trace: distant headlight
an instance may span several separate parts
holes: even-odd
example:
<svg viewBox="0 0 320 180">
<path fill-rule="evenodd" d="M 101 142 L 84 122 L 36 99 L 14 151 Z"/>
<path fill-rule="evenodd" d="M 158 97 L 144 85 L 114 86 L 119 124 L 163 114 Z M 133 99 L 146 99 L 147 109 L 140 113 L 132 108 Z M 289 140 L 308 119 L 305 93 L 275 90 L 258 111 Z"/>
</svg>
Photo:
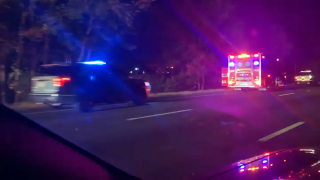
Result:
<svg viewBox="0 0 320 180">
<path fill-rule="evenodd" d="M 310 80 L 312 77 L 312 75 L 309 75 Z"/>
</svg>

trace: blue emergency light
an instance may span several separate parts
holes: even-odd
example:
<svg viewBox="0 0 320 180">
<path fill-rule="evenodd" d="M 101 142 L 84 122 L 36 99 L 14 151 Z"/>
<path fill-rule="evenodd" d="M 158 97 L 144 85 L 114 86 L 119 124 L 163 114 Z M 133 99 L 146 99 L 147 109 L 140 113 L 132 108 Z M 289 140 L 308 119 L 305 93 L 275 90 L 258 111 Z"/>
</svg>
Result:
<svg viewBox="0 0 320 180">
<path fill-rule="evenodd" d="M 98 60 L 94 61 L 88 61 L 80 62 L 80 63 L 88 65 L 105 65 L 106 63 L 102 61 Z"/>
<path fill-rule="evenodd" d="M 259 65 L 259 61 L 254 61 L 254 65 L 258 66 Z"/>
<path fill-rule="evenodd" d="M 229 65 L 231 67 L 235 66 L 235 63 L 234 62 L 230 62 Z"/>
</svg>

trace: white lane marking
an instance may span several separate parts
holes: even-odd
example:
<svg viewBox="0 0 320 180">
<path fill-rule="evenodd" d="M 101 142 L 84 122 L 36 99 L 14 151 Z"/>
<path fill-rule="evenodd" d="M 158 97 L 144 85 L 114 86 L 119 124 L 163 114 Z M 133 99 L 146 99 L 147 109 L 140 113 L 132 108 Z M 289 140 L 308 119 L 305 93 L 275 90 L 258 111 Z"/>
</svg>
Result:
<svg viewBox="0 0 320 180">
<path fill-rule="evenodd" d="M 292 129 L 297 127 L 305 123 L 306 122 L 298 122 L 296 123 L 291 125 L 287 127 L 275 132 L 260 139 L 257 141 L 263 142 L 267 141 L 286 132 L 287 132 Z"/>
<path fill-rule="evenodd" d="M 72 110 L 74 108 L 71 109 L 67 109 L 59 110 L 45 111 L 35 112 L 25 113 L 21 113 L 26 115 L 35 114 L 50 113 L 59 112 Z"/>
<path fill-rule="evenodd" d="M 283 96 L 292 95 L 296 93 L 288 93 L 286 94 L 281 94 L 277 96 Z"/>
<path fill-rule="evenodd" d="M 237 94 L 237 92 L 235 93 L 232 92 L 228 93 L 222 93 L 210 94 L 195 96 L 190 96 L 191 98 L 195 97 L 194 98 L 200 97 L 211 96 L 215 96 L 223 94 Z"/>
<path fill-rule="evenodd" d="M 126 120 L 129 121 L 134 120 L 147 118 L 152 117 L 160 116 L 172 114 L 184 112 L 191 111 L 194 109 L 185 109 L 187 110 L 183 110 L 170 112 L 157 114 L 146 116 L 138 117 L 134 118 L 130 118 Z"/>
<path fill-rule="evenodd" d="M 219 93 L 209 94 L 194 96 L 183 95 L 179 97 L 169 99 L 172 100 L 178 100 L 188 98 L 186 99 L 190 98 L 190 99 L 209 96 L 214 96 L 228 94 L 237 94 L 241 92 L 231 92 L 229 93 Z M 161 102 L 160 100 L 159 102 Z"/>
</svg>

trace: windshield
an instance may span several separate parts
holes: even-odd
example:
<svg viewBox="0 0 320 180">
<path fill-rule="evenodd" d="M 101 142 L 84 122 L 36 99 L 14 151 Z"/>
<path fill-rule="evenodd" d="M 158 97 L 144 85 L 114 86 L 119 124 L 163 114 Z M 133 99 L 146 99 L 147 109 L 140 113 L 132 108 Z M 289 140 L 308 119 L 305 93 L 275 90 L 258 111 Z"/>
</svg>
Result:
<svg viewBox="0 0 320 180">
<path fill-rule="evenodd" d="M 29 1 L 25 3 L 11 0 L 0 0 L 0 67 L 0 78 L 1 82 L 0 95 L 3 104 L 86 151 L 98 158 L 142 179 L 153 180 L 170 180 L 199 179 L 203 177 L 210 177 L 218 171 L 227 173 L 230 164 L 282 149 L 300 148 L 320 146 L 320 80 L 316 69 L 320 69 L 320 55 L 318 46 L 320 39 L 320 15 L 318 1 L 307 1 L 243 0 L 92 0 L 88 1 L 82 0 Z M 298 73 L 309 68 L 314 72 Z M 304 74 L 311 77 L 296 77 Z"/>
</svg>

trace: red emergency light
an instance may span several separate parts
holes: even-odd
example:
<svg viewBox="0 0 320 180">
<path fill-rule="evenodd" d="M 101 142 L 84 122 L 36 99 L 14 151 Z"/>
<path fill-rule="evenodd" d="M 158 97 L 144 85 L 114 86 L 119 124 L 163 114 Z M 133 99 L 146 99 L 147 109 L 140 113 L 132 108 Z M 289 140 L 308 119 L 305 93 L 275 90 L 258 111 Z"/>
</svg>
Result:
<svg viewBox="0 0 320 180">
<path fill-rule="evenodd" d="M 237 56 L 239 58 L 249 58 L 251 56 L 247 54 L 242 54 Z"/>
<path fill-rule="evenodd" d="M 60 78 L 54 78 L 53 81 L 53 86 L 60 86 L 58 87 L 63 86 L 64 86 L 65 82 L 69 81 L 72 79 L 69 77 L 64 77 Z"/>
<path fill-rule="evenodd" d="M 229 55 L 230 60 L 231 59 L 234 59 L 235 57 L 240 58 L 246 58 L 255 57 L 259 57 L 259 54 L 255 54 L 251 55 L 247 54 L 241 54 L 236 56 L 232 55 Z M 263 57 L 264 59 L 264 56 Z"/>
</svg>

